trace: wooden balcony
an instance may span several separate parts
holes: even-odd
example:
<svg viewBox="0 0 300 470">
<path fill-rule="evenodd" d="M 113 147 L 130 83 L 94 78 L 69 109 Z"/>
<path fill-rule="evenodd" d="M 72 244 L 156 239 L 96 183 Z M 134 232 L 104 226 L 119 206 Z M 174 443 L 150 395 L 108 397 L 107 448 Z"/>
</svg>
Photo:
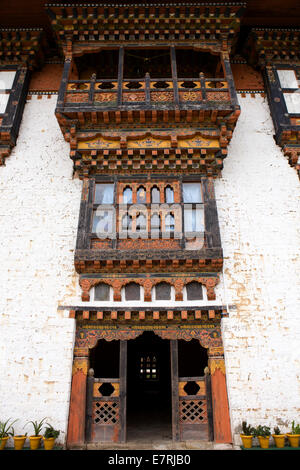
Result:
<svg viewBox="0 0 300 470">
<path fill-rule="evenodd" d="M 219 119 L 227 119 L 234 124 L 239 113 L 239 108 L 234 85 L 224 78 L 204 78 L 203 73 L 197 78 L 174 79 L 170 78 L 152 79 L 147 73 L 144 79 L 112 80 L 107 79 L 101 80 L 94 79 L 88 80 L 69 80 L 63 90 L 61 90 L 56 111 L 61 125 L 64 117 L 71 119 L 77 119 L 80 127 L 84 128 L 89 120 L 95 125 L 127 123 L 137 122 L 138 124 L 164 122 L 201 122 L 205 120 L 215 122 Z"/>
</svg>

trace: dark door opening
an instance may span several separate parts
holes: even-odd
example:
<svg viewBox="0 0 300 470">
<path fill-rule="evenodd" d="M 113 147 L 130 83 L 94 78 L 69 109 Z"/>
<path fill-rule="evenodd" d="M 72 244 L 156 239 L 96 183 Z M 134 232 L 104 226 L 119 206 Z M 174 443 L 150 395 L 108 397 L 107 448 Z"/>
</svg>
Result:
<svg viewBox="0 0 300 470">
<path fill-rule="evenodd" d="M 171 388 L 170 347 L 170 341 L 161 339 L 152 332 L 144 332 L 141 336 L 134 340 L 128 342 L 128 346 L 127 365 L 128 369 L 127 382 L 127 440 L 151 440 L 172 439 L 172 411 Z"/>
</svg>

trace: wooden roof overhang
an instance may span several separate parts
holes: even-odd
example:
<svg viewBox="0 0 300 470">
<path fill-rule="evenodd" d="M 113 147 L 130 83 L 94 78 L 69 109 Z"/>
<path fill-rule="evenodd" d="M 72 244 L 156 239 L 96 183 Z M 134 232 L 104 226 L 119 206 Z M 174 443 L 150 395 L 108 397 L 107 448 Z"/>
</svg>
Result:
<svg viewBox="0 0 300 470">
<path fill-rule="evenodd" d="M 209 321 L 213 327 L 214 322 L 219 323 L 222 317 L 228 316 L 228 311 L 226 305 L 213 305 L 207 306 L 200 306 L 162 307 L 157 306 L 147 307 L 113 307 L 77 306 L 59 306 L 58 310 L 69 310 L 69 318 L 74 318 L 79 321 L 91 320 L 90 321 L 100 320 L 102 325 L 116 325 L 116 320 L 119 327 L 132 324 L 135 325 L 138 321 L 141 326 L 149 324 L 157 323 L 176 326 L 180 327 L 184 321 L 184 326 L 197 324 L 200 325 Z"/>
<path fill-rule="evenodd" d="M 246 3 L 193 3 L 179 4 L 167 3 L 158 5 L 149 3 L 131 4 L 46 4 L 45 7 L 57 40 L 60 46 L 65 50 L 67 42 L 73 42 L 73 54 L 77 55 L 98 50 L 102 45 L 115 47 L 118 43 L 123 45 L 128 44 L 146 45 L 155 42 L 155 45 L 178 42 L 195 44 L 200 48 L 218 53 L 226 46 L 229 51 L 237 36 L 240 26 L 240 19 L 246 8 Z"/>
<path fill-rule="evenodd" d="M 35 29 L 9 29 L 0 28 L 0 65 L 21 65 L 26 67 L 31 70 L 38 68 L 43 64 L 44 54 L 43 30 L 39 28 Z"/>
<path fill-rule="evenodd" d="M 300 64 L 300 29 L 285 29 L 259 28 L 257 29 L 252 29 L 247 42 L 246 48 L 246 54 L 249 59 L 249 63 L 260 66 L 262 68 L 276 64 Z"/>
<path fill-rule="evenodd" d="M 8 29 L 0 28 L 0 67 L 2 71 L 9 71 L 14 70 L 16 73 L 12 87 L 9 91 L 9 100 L 4 113 L 0 113 L 0 165 L 4 164 L 5 160 L 9 155 L 16 142 L 28 88 L 30 71 L 41 66 L 44 58 L 43 45 L 43 29 Z"/>
</svg>

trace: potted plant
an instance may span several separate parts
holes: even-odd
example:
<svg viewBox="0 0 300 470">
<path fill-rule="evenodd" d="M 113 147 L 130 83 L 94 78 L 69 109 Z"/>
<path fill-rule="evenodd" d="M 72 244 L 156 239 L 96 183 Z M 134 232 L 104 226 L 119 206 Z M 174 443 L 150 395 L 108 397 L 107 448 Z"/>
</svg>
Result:
<svg viewBox="0 0 300 470">
<path fill-rule="evenodd" d="M 10 417 L 8 420 L 4 422 L 0 422 L 0 450 L 4 450 L 4 449 L 9 438 L 9 437 L 13 435 L 13 429 L 12 425 L 18 420 L 13 421 L 10 425 L 9 422 L 11 419 Z"/>
<path fill-rule="evenodd" d="M 244 448 L 251 448 L 252 446 L 253 435 L 254 429 L 251 425 L 247 425 L 247 423 L 248 422 L 244 421 L 242 423 L 242 432 L 240 435 L 243 445 Z"/>
<path fill-rule="evenodd" d="M 37 450 L 40 446 L 42 435 L 41 433 L 44 422 L 46 418 L 43 418 L 40 422 L 36 421 L 29 421 L 26 425 L 31 423 L 33 425 L 34 431 L 34 435 L 30 435 L 29 437 L 30 447 L 31 450 Z"/>
<path fill-rule="evenodd" d="M 279 427 L 277 426 L 278 427 L 274 427 L 274 433 L 272 434 L 273 440 L 274 438 L 275 446 L 278 448 L 283 448 L 285 444 L 285 434 L 282 434 Z"/>
<path fill-rule="evenodd" d="M 49 423 L 46 423 L 47 425 L 46 429 L 45 429 L 43 438 L 45 451 L 46 450 L 52 450 L 54 446 L 56 438 L 59 436 L 60 432 L 59 430 L 55 430 Z"/>
<path fill-rule="evenodd" d="M 24 446 L 27 437 L 27 433 L 25 434 L 19 435 L 15 435 L 14 430 L 13 428 L 13 433 L 12 433 L 14 441 L 14 449 L 17 450 L 22 450 Z"/>
<path fill-rule="evenodd" d="M 295 425 L 295 421 L 292 421 L 292 428 L 291 432 L 286 434 L 288 438 L 290 446 L 293 447 L 299 447 L 300 431 L 300 424 Z"/>
<path fill-rule="evenodd" d="M 270 427 L 264 426 L 259 425 L 256 429 L 255 427 L 255 437 L 257 437 L 261 448 L 265 449 L 269 447 L 269 443 L 271 432 Z"/>
</svg>

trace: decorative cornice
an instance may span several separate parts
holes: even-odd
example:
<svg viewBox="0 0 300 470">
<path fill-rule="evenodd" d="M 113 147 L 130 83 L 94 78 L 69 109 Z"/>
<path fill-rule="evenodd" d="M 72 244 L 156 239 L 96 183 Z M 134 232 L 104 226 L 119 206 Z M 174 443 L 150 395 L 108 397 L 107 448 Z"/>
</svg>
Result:
<svg viewBox="0 0 300 470">
<path fill-rule="evenodd" d="M 30 70 L 41 66 L 44 61 L 44 46 L 45 48 L 43 29 L 39 28 L 23 28 L 19 29 L 7 28 L 0 28 L 0 65 L 12 64 L 13 65 L 20 65 L 28 67 Z"/>
<path fill-rule="evenodd" d="M 161 41 L 182 39 L 186 42 L 196 39 L 199 44 L 199 39 L 214 40 L 217 44 L 226 41 L 229 48 L 233 41 L 240 26 L 240 18 L 243 14 L 247 3 L 200 3 L 180 4 L 164 3 L 159 5 L 150 3 L 122 4 L 49 4 L 45 5 L 46 10 L 49 17 L 58 42 L 63 47 L 66 40 L 70 40 L 74 43 L 85 42 L 85 47 L 89 47 L 88 43 L 92 41 L 104 42 L 111 41 L 131 42 L 135 40 L 142 42 L 153 41 L 157 42 Z"/>
</svg>

